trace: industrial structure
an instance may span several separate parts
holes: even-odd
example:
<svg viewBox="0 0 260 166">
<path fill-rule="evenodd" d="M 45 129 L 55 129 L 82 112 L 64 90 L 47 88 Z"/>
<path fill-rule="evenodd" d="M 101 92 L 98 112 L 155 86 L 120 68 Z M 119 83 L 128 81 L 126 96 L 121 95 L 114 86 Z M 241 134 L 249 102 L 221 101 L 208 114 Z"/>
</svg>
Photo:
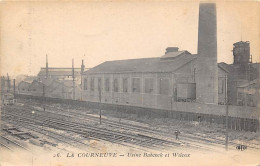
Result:
<svg viewBox="0 0 260 166">
<path fill-rule="evenodd" d="M 83 61 L 82 59 L 82 63 L 81 68 L 74 68 L 74 62 L 72 59 L 72 67 L 70 68 L 50 68 L 48 65 L 48 59 L 46 54 L 46 67 L 41 69 L 36 78 L 31 82 L 21 81 L 18 85 L 18 89 L 17 93 L 19 94 L 23 94 L 37 96 L 41 96 L 66 99 L 81 100 L 82 98 L 81 84 L 82 80 L 82 74 L 85 70 L 85 66 Z"/>
<path fill-rule="evenodd" d="M 126 108 L 131 107 L 133 110 L 137 108 L 145 112 L 148 110 L 157 114 L 168 112 L 165 117 L 186 120 L 206 121 L 226 124 L 232 129 L 256 131 L 259 127 L 259 116 L 257 108 L 259 101 L 259 71 L 260 67 L 259 63 L 252 63 L 252 55 L 250 55 L 250 43 L 242 41 L 233 44 L 233 56 L 234 60 L 233 64 L 217 63 L 217 37 L 216 6 L 212 3 L 201 3 L 199 10 L 198 49 L 198 54 L 192 54 L 186 50 L 181 50 L 177 47 L 167 47 L 164 56 L 158 57 L 110 61 L 105 62 L 86 71 L 83 60 L 80 68 L 74 68 L 74 62 L 72 62 L 72 68 L 49 68 L 47 56 L 46 57 L 46 67 L 41 69 L 35 80 L 29 83 L 25 81 L 20 82 L 17 89 L 19 94 L 36 97 L 35 96 L 55 98 L 55 102 L 61 99 L 71 99 L 74 103 L 78 100 L 93 104 L 99 103 L 99 107 L 101 111 L 101 104 L 109 107 L 121 105 Z M 9 77 L 6 79 L 2 77 L 2 89 L 10 91 L 11 86 Z M 225 121 L 225 117 L 229 116 L 230 120 Z"/>
<path fill-rule="evenodd" d="M 218 66 L 217 61 L 216 12 L 215 4 L 200 4 L 199 24 L 198 47 L 198 54 L 191 54 L 187 51 L 179 51 L 177 47 L 170 47 L 166 49 L 166 53 L 162 57 L 154 58 L 137 59 L 105 62 L 91 69 L 84 73 L 84 99 L 88 101 L 98 101 L 99 97 L 98 87 L 100 84 L 102 88 L 101 98 L 103 103 L 109 103 L 128 104 L 138 106 L 144 106 L 163 109 L 169 109 L 173 106 L 170 103 L 180 101 L 195 101 L 199 103 L 212 104 L 225 103 L 225 76 L 228 71 L 221 66 Z"/>
<path fill-rule="evenodd" d="M 210 122 L 214 121 L 217 123 L 228 124 L 228 128 L 250 130 L 255 131 L 259 126 L 259 117 L 257 107 L 259 99 L 259 81 L 251 81 L 259 78 L 259 68 L 259 64 L 251 64 L 250 46 L 249 42 L 239 42 L 234 44 L 233 52 L 234 58 L 234 63 L 230 65 L 225 63 L 217 63 L 217 37 L 216 8 L 215 4 L 209 3 L 201 3 L 199 10 L 198 54 L 192 54 L 185 50 L 180 52 L 178 47 L 168 47 L 164 55 L 160 57 L 150 58 L 109 61 L 103 63 L 84 72 L 83 79 L 84 88 L 83 91 L 83 100 L 94 102 L 99 102 L 105 104 L 111 104 L 129 106 L 151 110 L 156 112 L 171 111 L 165 116 L 183 120 L 195 120 L 199 121 L 203 119 Z M 239 100 L 250 100 L 243 105 L 253 107 L 243 107 L 235 105 L 241 105 Z M 248 94 L 247 88 L 253 85 L 255 89 Z M 243 97 L 238 97 L 239 93 L 243 93 Z M 246 81 L 248 84 L 243 85 Z"/>
<path fill-rule="evenodd" d="M 217 58 L 217 33 L 216 12 L 216 8 L 215 4 L 201 3 L 199 9 L 199 18 L 198 41 L 198 55 L 196 63 L 196 101 L 204 103 L 211 103 L 218 104 L 218 89 L 223 89 L 223 87 L 218 87 L 218 83 L 218 81 L 222 82 L 222 80 L 218 80 L 218 77 L 222 77 L 223 74 L 218 75 Z"/>
<path fill-rule="evenodd" d="M 109 61 L 103 63 L 85 72 L 83 76 L 84 85 L 83 88 L 83 99 L 89 101 L 98 102 L 101 93 L 101 102 L 106 103 L 140 106 L 163 109 L 168 109 L 172 108 L 172 102 L 193 102 L 205 104 L 218 104 L 241 105 L 241 101 L 238 101 L 238 87 L 249 82 L 259 78 L 259 63 L 252 63 L 252 55 L 250 55 L 250 43 L 241 41 L 233 44 L 233 52 L 234 64 L 227 64 L 223 62 L 217 64 L 217 36 L 216 9 L 215 4 L 200 3 L 198 40 L 198 54 L 192 54 L 185 50 L 181 52 L 178 47 L 168 47 L 163 57 Z M 257 106 L 257 95 L 254 95 L 253 103 L 249 106 Z M 102 89 L 100 94 L 99 89 Z"/>
</svg>

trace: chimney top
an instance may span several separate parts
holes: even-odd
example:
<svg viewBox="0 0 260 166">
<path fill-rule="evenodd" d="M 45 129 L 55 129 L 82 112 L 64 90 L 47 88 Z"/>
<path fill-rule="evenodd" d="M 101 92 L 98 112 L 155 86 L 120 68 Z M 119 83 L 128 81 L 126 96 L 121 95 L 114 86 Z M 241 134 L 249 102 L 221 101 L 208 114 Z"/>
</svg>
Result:
<svg viewBox="0 0 260 166">
<path fill-rule="evenodd" d="M 169 53 L 170 52 L 178 52 L 179 48 L 177 47 L 167 47 L 166 50 L 165 54 Z"/>
</svg>

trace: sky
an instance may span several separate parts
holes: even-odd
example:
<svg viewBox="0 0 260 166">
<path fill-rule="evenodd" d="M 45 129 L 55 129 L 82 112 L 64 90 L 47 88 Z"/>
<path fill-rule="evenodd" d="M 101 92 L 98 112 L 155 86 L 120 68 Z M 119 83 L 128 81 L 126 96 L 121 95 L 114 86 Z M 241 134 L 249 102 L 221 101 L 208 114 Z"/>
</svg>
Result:
<svg viewBox="0 0 260 166">
<path fill-rule="evenodd" d="M 1 64 L 1 74 L 15 76 L 23 74 L 30 75 L 37 75 L 41 67 L 45 67 L 45 56 L 48 55 L 49 67 L 71 67 L 72 59 L 74 58 L 75 67 L 80 67 L 82 58 L 87 68 L 93 67 L 106 61 L 128 59 L 159 57 L 164 55 L 166 48 L 170 46 L 176 46 L 183 50 L 187 50 L 193 54 L 197 54 L 198 23 L 199 1 L 185 1 L 180 2 L 170 1 L 166 2 L 158 1 L 123 1 L 97 2 L 92 1 L 84 2 L 47 2 L 1 2 L 0 28 L 1 40 L 0 46 Z M 260 6 L 258 2 L 217 2 L 217 27 L 218 49 L 218 62 L 234 63 L 232 53 L 233 43 L 240 41 L 250 41 L 253 62 L 259 62 L 260 24 Z"/>
</svg>

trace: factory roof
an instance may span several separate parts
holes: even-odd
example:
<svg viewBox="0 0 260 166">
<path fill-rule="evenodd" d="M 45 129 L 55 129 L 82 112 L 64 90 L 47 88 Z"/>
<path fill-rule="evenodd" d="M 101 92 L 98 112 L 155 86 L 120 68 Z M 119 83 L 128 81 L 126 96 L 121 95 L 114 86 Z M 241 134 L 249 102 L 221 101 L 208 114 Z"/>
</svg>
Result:
<svg viewBox="0 0 260 166">
<path fill-rule="evenodd" d="M 174 52 L 169 52 L 164 55 L 160 58 L 164 59 L 168 58 L 166 59 L 170 58 L 174 58 L 178 56 L 180 56 L 184 54 L 191 54 L 187 51 L 172 51 Z"/>
<path fill-rule="evenodd" d="M 179 54 L 178 56 L 174 56 L 174 58 L 169 58 L 171 59 L 165 60 L 160 57 L 152 58 L 132 59 L 125 60 L 109 61 L 103 63 L 97 66 L 92 68 L 85 72 L 83 73 L 85 74 L 98 73 L 114 73 L 135 72 L 171 72 L 176 70 L 188 63 L 197 58 L 197 55 L 187 54 Z"/>
<path fill-rule="evenodd" d="M 233 71 L 233 68 L 229 65 L 223 62 L 219 62 L 221 63 L 218 63 L 218 67 L 219 67 L 225 71 L 229 73 L 232 69 Z"/>
<path fill-rule="evenodd" d="M 48 75 L 53 76 L 72 76 L 72 68 L 48 68 Z M 46 68 L 41 68 L 40 73 L 39 71 L 38 76 L 45 76 L 46 74 Z M 81 69 L 82 68 L 74 68 L 74 74 L 76 75 L 80 75 Z"/>
<path fill-rule="evenodd" d="M 243 84 L 242 84 L 236 87 L 241 88 L 245 88 L 253 84 L 257 85 L 258 86 L 259 86 L 260 80 L 260 79 L 256 79 L 252 81 L 248 81 Z"/>
</svg>

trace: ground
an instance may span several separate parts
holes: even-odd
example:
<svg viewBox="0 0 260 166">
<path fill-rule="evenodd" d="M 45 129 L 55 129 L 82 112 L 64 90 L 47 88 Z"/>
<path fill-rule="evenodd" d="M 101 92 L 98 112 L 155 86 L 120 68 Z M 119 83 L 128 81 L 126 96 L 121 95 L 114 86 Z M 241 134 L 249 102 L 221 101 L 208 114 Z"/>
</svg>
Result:
<svg viewBox="0 0 260 166">
<path fill-rule="evenodd" d="M 170 165 L 173 163 L 184 165 L 210 165 L 220 165 L 255 165 L 260 164 L 258 157 L 260 153 L 259 140 L 260 136 L 259 132 L 250 132 L 229 130 L 229 138 L 228 151 L 225 151 L 225 129 L 223 125 L 212 124 L 201 122 L 190 122 L 164 118 L 165 119 L 155 118 L 139 117 L 133 114 L 119 114 L 116 112 L 102 110 L 102 114 L 101 125 L 99 122 L 99 110 L 80 107 L 75 108 L 67 105 L 55 104 L 46 105 L 46 111 L 44 114 L 42 104 L 36 102 L 32 104 L 25 101 L 20 101 L 17 105 L 2 109 L 2 118 L 4 110 L 10 109 L 10 114 L 20 113 L 20 117 L 28 116 L 32 118 L 33 123 L 28 123 L 28 119 L 16 119 L 12 116 L 7 116 L 9 114 L 5 112 L 5 119 L 1 120 L 2 129 L 15 126 L 23 131 L 30 131 L 33 135 L 37 135 L 40 138 L 26 140 L 26 141 L 15 138 L 2 131 L 2 135 L 12 139 L 30 150 L 30 152 L 20 151 L 11 152 L 1 149 L 1 165 L 17 165 L 17 160 L 24 161 L 18 165 L 75 165 L 76 162 L 79 165 L 98 165 L 92 163 L 94 162 L 100 165 L 107 165 L 108 161 L 112 165 L 132 165 L 135 163 L 141 165 Z M 53 117 L 55 112 L 64 122 L 69 124 L 78 123 L 87 125 L 86 127 L 94 127 L 101 131 L 108 131 L 115 134 L 115 139 L 110 138 L 107 140 L 101 139 L 105 136 L 92 136 L 90 131 L 86 136 L 80 132 L 86 129 L 73 128 L 76 132 L 61 128 L 56 128 L 49 124 L 43 127 L 38 124 L 37 117 L 42 115 L 49 114 Z M 127 135 L 140 136 L 140 139 L 151 138 L 150 144 L 147 140 L 140 145 L 122 141 L 118 138 L 117 133 L 124 139 L 123 135 Z M 87 153 L 116 153 L 117 157 L 87 157 Z M 162 140 L 175 144 L 171 146 L 164 142 L 158 146 L 152 147 L 153 144 Z M 174 130 L 180 130 L 180 140 L 175 140 Z M 237 149 L 237 145 L 244 145 L 248 148 L 242 151 Z M 42 140 L 57 145 L 55 146 L 46 143 L 39 147 Z M 32 115 L 26 115 L 26 111 L 32 107 Z"/>
</svg>

